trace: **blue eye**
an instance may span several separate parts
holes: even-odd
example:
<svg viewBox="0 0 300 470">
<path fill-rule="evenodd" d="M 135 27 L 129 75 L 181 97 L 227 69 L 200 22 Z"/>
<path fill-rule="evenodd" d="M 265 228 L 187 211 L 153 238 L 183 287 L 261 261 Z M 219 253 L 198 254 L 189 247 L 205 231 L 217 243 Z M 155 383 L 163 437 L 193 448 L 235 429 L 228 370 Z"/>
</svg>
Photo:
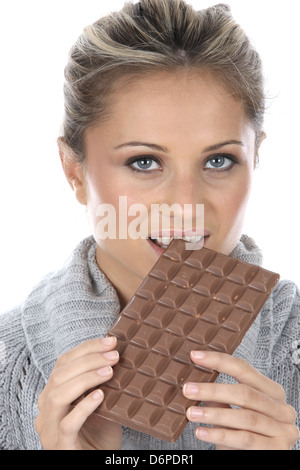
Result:
<svg viewBox="0 0 300 470">
<path fill-rule="evenodd" d="M 210 169 L 219 170 L 217 169 L 223 170 L 227 170 L 231 169 L 234 165 L 234 164 L 238 163 L 237 159 L 234 156 L 230 155 L 216 155 L 212 157 L 211 157 L 206 161 L 205 166 L 206 169 Z"/>
<path fill-rule="evenodd" d="M 154 159 L 151 157 L 144 156 L 146 157 L 143 157 L 130 159 L 126 162 L 126 166 L 129 166 L 133 171 L 142 172 L 150 172 L 154 170 L 154 171 L 159 169 L 160 167 L 159 163 Z"/>
</svg>

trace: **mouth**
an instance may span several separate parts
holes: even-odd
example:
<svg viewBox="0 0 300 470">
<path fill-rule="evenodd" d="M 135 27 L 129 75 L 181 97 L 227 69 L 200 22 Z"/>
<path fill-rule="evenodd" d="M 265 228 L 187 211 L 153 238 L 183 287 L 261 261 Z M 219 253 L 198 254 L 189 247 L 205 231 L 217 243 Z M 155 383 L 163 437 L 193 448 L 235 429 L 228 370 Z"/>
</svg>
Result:
<svg viewBox="0 0 300 470">
<path fill-rule="evenodd" d="M 147 239 L 149 243 L 154 250 L 159 256 L 166 250 L 173 239 L 174 238 L 179 238 L 185 241 L 195 244 L 201 243 L 204 247 L 209 237 L 209 235 L 206 231 L 203 235 L 181 236 L 158 236 L 156 237 L 152 236 Z"/>
</svg>

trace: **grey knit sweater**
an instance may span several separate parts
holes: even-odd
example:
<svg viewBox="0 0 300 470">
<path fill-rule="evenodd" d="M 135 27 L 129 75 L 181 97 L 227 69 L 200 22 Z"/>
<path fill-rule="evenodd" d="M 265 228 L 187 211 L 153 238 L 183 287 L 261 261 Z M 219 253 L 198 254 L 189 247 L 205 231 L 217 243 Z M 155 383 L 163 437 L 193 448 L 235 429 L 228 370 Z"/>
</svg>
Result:
<svg viewBox="0 0 300 470">
<path fill-rule="evenodd" d="M 0 449 L 41 449 L 39 439 L 34 429 L 34 422 L 37 415 L 37 398 L 44 387 L 59 355 L 87 339 L 104 336 L 119 314 L 120 308 L 116 292 L 105 276 L 99 269 L 96 262 L 96 245 L 93 238 L 89 237 L 81 242 L 61 270 L 45 277 L 34 289 L 22 305 L 0 316 Z M 282 385 L 286 391 L 287 400 L 297 411 L 299 420 L 300 372 L 300 296 L 296 286 L 288 281 L 280 281 L 234 355 L 244 358 L 264 374 Z M 189 423 L 175 444 L 164 442 L 127 428 L 123 428 L 123 449 L 189 449 L 209 449 L 214 447 L 201 442 L 194 437 L 195 424 Z M 255 264 L 261 264 L 262 259 L 260 251 L 249 237 L 243 236 L 232 254 L 236 258 Z M 234 382 L 230 377 L 220 375 L 217 381 Z M 294 448 L 300 449 L 299 440 Z"/>
</svg>

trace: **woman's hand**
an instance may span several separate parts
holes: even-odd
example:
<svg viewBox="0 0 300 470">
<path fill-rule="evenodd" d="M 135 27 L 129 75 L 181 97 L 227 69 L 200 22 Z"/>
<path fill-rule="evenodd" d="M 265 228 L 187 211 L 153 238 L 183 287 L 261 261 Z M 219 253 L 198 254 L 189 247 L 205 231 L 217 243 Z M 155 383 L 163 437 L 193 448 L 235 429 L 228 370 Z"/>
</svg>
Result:
<svg viewBox="0 0 300 470">
<path fill-rule="evenodd" d="M 201 440 L 215 444 L 217 449 L 272 450 L 288 450 L 293 447 L 299 436 L 299 431 L 295 424 L 296 414 L 294 409 L 285 402 L 285 393 L 282 387 L 275 382 L 264 376 L 245 361 L 223 353 L 214 352 L 192 351 L 191 356 L 194 363 L 229 375 L 235 378 L 239 384 L 203 383 L 188 383 L 184 385 L 183 393 L 187 398 L 204 402 L 204 407 L 190 407 L 187 411 L 187 416 L 190 421 L 213 425 L 213 427 L 198 427 L 196 431 L 196 437 Z M 234 405 L 241 408 L 233 409 L 229 405 Z"/>
<path fill-rule="evenodd" d="M 93 411 L 100 405 L 104 397 L 103 392 L 99 389 L 90 393 L 74 406 L 71 404 L 85 392 L 109 380 L 113 373 L 112 366 L 118 362 L 119 358 L 118 352 L 114 349 L 116 345 L 116 338 L 112 337 L 87 341 L 66 353 L 60 356 L 48 381 L 38 400 L 39 414 L 35 423 L 36 430 L 39 435 L 43 448 L 47 450 L 65 450 L 120 449 L 122 440 L 121 426 L 117 424 L 93 415 Z"/>
</svg>

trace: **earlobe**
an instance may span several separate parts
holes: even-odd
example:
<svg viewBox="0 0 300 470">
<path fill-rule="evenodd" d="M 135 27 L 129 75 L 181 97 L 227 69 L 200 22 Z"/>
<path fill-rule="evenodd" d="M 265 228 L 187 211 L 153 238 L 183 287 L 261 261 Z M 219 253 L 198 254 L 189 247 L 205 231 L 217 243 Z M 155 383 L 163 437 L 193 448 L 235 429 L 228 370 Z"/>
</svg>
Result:
<svg viewBox="0 0 300 470">
<path fill-rule="evenodd" d="M 86 205 L 87 203 L 86 199 L 85 180 L 83 168 L 82 164 L 75 159 L 72 151 L 68 145 L 64 141 L 61 136 L 57 141 L 58 146 L 59 150 L 59 154 L 63 170 L 67 180 L 74 193 L 76 198 L 80 204 Z"/>
</svg>

